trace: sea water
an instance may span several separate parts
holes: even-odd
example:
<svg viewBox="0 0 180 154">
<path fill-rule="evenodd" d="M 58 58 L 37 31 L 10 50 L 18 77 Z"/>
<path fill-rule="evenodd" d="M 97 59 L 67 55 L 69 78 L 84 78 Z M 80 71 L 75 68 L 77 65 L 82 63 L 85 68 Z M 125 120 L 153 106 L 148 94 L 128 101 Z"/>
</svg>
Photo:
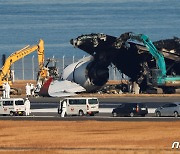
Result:
<svg viewBox="0 0 180 154">
<path fill-rule="evenodd" d="M 87 54 L 79 49 L 73 47 L 70 43 L 70 39 L 75 38 L 82 34 L 99 33 L 110 34 L 108 35 L 119 36 L 125 32 L 129 32 L 142 33 L 148 35 L 152 41 L 163 39 L 172 38 L 175 36 L 180 37 L 180 0 L 100 0 L 56 0 L 0 0 L 0 56 L 5 53 L 8 57 L 13 52 L 18 50 L 29 44 L 32 45 L 37 44 L 39 39 L 43 39 L 45 43 L 45 57 L 50 58 L 53 56 L 61 61 L 63 56 L 67 59 L 71 59 L 67 63 L 73 62 L 72 58 L 78 59 Z M 17 78 L 21 78 L 22 74 L 20 73 L 22 61 L 18 61 L 15 66 L 16 72 L 16 76 L 20 76 Z M 29 64 L 27 64 L 27 60 L 25 60 L 25 68 L 31 70 L 31 57 L 29 57 Z M 25 75 L 25 79 L 30 76 Z M 36 52 L 32 54 L 36 56 Z"/>
</svg>

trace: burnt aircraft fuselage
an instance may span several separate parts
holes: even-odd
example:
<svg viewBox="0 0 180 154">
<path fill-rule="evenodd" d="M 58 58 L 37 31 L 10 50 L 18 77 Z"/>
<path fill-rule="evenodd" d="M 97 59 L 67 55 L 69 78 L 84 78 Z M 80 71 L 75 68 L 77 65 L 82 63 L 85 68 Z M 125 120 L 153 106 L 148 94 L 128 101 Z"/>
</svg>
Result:
<svg viewBox="0 0 180 154">
<path fill-rule="evenodd" d="M 136 81 L 140 86 L 141 90 L 145 91 L 148 85 L 147 83 L 147 79 L 150 74 L 150 69 L 156 69 L 157 67 L 155 58 L 152 56 L 144 44 L 138 40 L 135 41 L 131 40 L 130 35 L 132 33 L 126 33 L 122 34 L 119 38 L 113 36 L 97 33 L 99 34 L 94 34 L 82 35 L 70 41 L 72 45 L 79 48 L 83 50 L 94 57 L 94 61 L 97 67 L 102 67 L 107 68 L 111 63 L 115 65 L 120 71 L 130 77 L 132 81 Z M 173 39 L 169 39 L 167 40 L 154 42 L 154 44 L 159 51 L 161 51 L 164 56 L 166 64 L 167 71 L 167 75 L 180 75 L 180 40 L 178 37 Z"/>
</svg>

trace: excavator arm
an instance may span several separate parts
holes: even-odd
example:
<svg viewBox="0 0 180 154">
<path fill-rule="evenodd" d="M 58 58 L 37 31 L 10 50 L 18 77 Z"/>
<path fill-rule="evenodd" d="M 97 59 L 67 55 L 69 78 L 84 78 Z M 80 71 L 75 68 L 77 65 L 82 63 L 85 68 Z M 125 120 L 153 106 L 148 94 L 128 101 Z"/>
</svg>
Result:
<svg viewBox="0 0 180 154">
<path fill-rule="evenodd" d="M 143 42 L 143 43 L 147 48 L 151 54 L 156 60 L 157 65 L 160 70 L 161 70 L 161 74 L 162 76 L 166 76 L 166 66 L 165 62 L 164 57 L 156 48 L 153 44 L 152 41 L 149 40 L 148 36 L 144 35 L 145 34 L 141 34 L 135 35 L 133 32 L 131 35 L 131 39 L 135 39 L 141 42 Z"/>
<path fill-rule="evenodd" d="M 37 55 L 38 53 L 38 61 L 39 69 L 43 68 L 44 64 L 45 55 L 44 54 L 44 41 L 40 39 L 38 46 Z"/>
<path fill-rule="evenodd" d="M 163 54 L 156 49 L 156 48 L 146 35 L 142 34 L 139 34 L 137 35 L 133 33 L 132 32 L 130 38 L 133 39 L 135 39 L 141 42 L 143 42 L 143 43 L 147 48 L 151 55 L 155 58 L 157 65 L 158 69 L 160 70 L 160 74 L 158 74 L 156 78 L 156 82 L 155 83 L 159 86 L 165 86 L 180 87 L 180 76 L 167 76 L 166 65 Z"/>
<path fill-rule="evenodd" d="M 38 62 L 40 70 L 42 67 L 43 69 L 44 61 L 44 41 L 40 39 L 39 43 L 37 45 L 29 46 L 29 45 L 20 50 L 13 53 L 7 58 L 3 66 L 0 71 L 0 85 L 1 87 L 4 82 L 8 82 L 11 84 L 12 84 L 10 79 L 9 81 L 10 73 L 10 68 L 12 65 L 12 64 L 26 56 L 37 50 L 38 58 Z"/>
</svg>

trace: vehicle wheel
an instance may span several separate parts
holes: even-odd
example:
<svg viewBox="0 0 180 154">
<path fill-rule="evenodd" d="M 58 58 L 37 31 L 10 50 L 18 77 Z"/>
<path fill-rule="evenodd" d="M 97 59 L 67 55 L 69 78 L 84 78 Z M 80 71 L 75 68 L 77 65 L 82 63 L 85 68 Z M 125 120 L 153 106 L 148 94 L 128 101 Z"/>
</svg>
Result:
<svg viewBox="0 0 180 154">
<path fill-rule="evenodd" d="M 82 110 L 79 111 L 79 116 L 83 116 L 84 114 Z"/>
<path fill-rule="evenodd" d="M 145 114 L 140 115 L 143 117 L 145 117 Z"/>
<path fill-rule="evenodd" d="M 132 111 L 130 114 L 130 117 L 134 117 L 134 113 Z"/>
<path fill-rule="evenodd" d="M 117 113 L 115 112 L 112 113 L 113 117 L 117 117 Z"/>
<path fill-rule="evenodd" d="M 11 110 L 10 112 L 10 116 L 13 116 L 14 114 Z"/>
<path fill-rule="evenodd" d="M 90 116 L 94 116 L 96 114 L 92 113 L 91 112 Z"/>
<path fill-rule="evenodd" d="M 27 114 L 24 112 L 22 112 L 22 116 L 25 116 Z"/>
<path fill-rule="evenodd" d="M 174 117 L 178 117 L 178 112 L 176 110 L 174 113 Z"/>
<path fill-rule="evenodd" d="M 156 117 L 161 117 L 161 114 L 158 110 L 156 113 Z"/>
<path fill-rule="evenodd" d="M 22 116 L 25 116 L 26 114 L 26 112 L 24 112 L 23 111 Z"/>
</svg>

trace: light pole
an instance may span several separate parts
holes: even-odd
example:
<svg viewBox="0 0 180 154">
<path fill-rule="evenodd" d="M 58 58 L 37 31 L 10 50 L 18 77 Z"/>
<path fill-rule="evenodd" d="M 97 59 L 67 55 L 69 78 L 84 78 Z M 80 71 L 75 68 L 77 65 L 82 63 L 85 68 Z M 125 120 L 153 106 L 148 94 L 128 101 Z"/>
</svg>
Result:
<svg viewBox="0 0 180 154">
<path fill-rule="evenodd" d="M 22 59 L 22 75 L 24 81 L 24 56 Z"/>
<path fill-rule="evenodd" d="M 65 66 L 64 65 L 65 65 L 64 62 L 65 55 L 63 55 L 63 69 L 63 71 Z"/>
<path fill-rule="evenodd" d="M 32 77 L 34 81 L 34 54 L 32 57 Z"/>
<path fill-rule="evenodd" d="M 55 66 L 55 59 L 53 54 L 52 61 L 52 65 Z"/>
<path fill-rule="evenodd" d="M 75 56 L 73 54 L 73 64 L 75 60 Z"/>
</svg>

